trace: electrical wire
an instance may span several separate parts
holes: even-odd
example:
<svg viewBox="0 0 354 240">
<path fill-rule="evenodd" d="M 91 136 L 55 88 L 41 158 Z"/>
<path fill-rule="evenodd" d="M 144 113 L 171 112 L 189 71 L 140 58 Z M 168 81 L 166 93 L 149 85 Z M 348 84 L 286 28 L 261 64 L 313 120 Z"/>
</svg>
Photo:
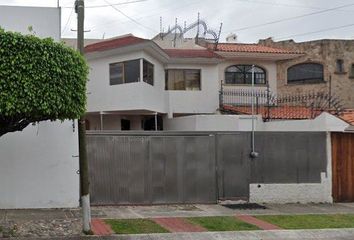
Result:
<svg viewBox="0 0 354 240">
<path fill-rule="evenodd" d="M 159 10 L 154 12 L 157 14 L 151 14 L 136 18 L 135 19 L 135 20 L 152 17 L 157 16 L 161 16 L 161 13 L 166 12 L 168 12 L 172 10 L 174 11 L 186 8 L 204 1 L 206 0 L 201 0 L 187 4 L 182 5 L 184 6 L 179 7 L 175 7 L 172 9 L 166 9 L 161 11 L 160 8 L 153 9 L 149 11 L 150 13 L 155 11 L 153 10 Z M 123 23 L 130 22 L 128 21 L 123 21 L 123 22 L 119 20 L 112 20 L 114 21 L 109 21 L 102 24 L 95 25 L 90 28 L 92 29 L 96 29 L 97 27 L 111 25 L 117 22 Z M 170 4 L 169 4 L 165 6 L 168 7 L 175 6 Z M 162 7 L 164 7 L 163 5 Z"/>
<path fill-rule="evenodd" d="M 71 11 L 68 18 L 66 23 L 61 33 L 62 36 L 63 34 L 66 30 L 70 22 L 72 15 L 74 11 L 74 7 L 72 7 Z"/>
<path fill-rule="evenodd" d="M 111 4 L 106 0 L 104 0 L 108 5 L 109 3 L 111 7 L 122 15 L 124 16 L 136 24 L 142 27 L 155 33 L 157 33 L 159 32 L 154 29 L 146 26 L 137 21 L 133 18 L 129 16 L 122 11 L 118 9 L 118 8 Z"/>
<path fill-rule="evenodd" d="M 273 21 L 260 24 L 253 25 L 236 29 L 234 29 L 221 32 L 224 33 L 232 31 L 242 31 L 250 29 L 252 29 L 265 26 L 274 24 L 278 23 L 292 20 L 309 16 L 311 16 L 319 14 L 336 10 L 354 5 L 354 3 L 349 4 L 343 5 L 337 7 L 326 9 L 309 13 L 296 16 L 292 17 L 290 17 Z"/>
<path fill-rule="evenodd" d="M 351 24 L 350 24 L 334 27 L 323 29 L 322 29 L 315 31 L 308 32 L 304 33 L 296 34 L 286 36 L 277 38 L 274 39 L 278 40 L 287 39 L 293 37 L 303 36 L 312 34 L 324 32 L 333 30 L 345 28 L 349 27 L 354 26 L 354 23 L 353 23 Z"/>
<path fill-rule="evenodd" d="M 133 1 L 128 1 L 120 3 L 116 3 L 103 5 L 99 5 L 85 6 L 86 9 L 91 8 L 98 8 L 111 7 L 112 5 L 116 6 L 120 5 L 124 5 L 133 3 L 144 2 L 149 0 L 131 0 Z M 67 6 L 63 6 L 60 8 L 71 8 L 73 7 Z"/>
</svg>

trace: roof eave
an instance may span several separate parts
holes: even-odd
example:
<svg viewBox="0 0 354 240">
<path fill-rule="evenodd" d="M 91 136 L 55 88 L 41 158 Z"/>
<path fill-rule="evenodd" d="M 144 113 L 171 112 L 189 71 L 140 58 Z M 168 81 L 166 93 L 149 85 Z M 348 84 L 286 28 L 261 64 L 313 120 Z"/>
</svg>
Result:
<svg viewBox="0 0 354 240">
<path fill-rule="evenodd" d="M 143 42 L 129 45 L 121 47 L 109 49 L 101 51 L 97 51 L 85 53 L 85 58 L 86 56 L 87 60 L 92 60 L 106 57 L 113 56 L 118 54 L 122 54 L 127 53 L 139 51 L 146 51 L 152 55 L 157 58 L 162 62 L 167 62 L 169 58 L 167 54 L 156 44 L 155 43 L 150 41 L 145 41 L 147 42 Z"/>
<path fill-rule="evenodd" d="M 203 64 L 217 64 L 223 61 L 223 59 L 219 58 L 212 58 L 194 57 L 170 57 L 168 61 L 168 63 L 189 63 L 196 64 L 194 63 Z"/>
<path fill-rule="evenodd" d="M 295 53 L 270 53 L 250 52 L 230 52 L 218 51 L 216 53 L 224 58 L 229 60 L 238 59 L 251 59 L 268 60 L 272 60 L 276 61 L 281 60 L 293 59 L 304 55 L 305 54 Z"/>
</svg>

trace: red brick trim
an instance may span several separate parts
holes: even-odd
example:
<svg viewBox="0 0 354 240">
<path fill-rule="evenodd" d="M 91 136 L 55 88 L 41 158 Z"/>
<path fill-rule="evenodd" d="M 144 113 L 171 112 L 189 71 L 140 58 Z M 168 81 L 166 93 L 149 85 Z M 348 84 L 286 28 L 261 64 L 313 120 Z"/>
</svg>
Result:
<svg viewBox="0 0 354 240">
<path fill-rule="evenodd" d="M 110 226 L 104 222 L 104 220 L 97 218 L 95 218 L 91 220 L 91 225 L 92 231 L 93 231 L 95 235 L 104 236 L 112 235 L 114 233 Z"/>
<path fill-rule="evenodd" d="M 249 215 L 236 215 L 236 218 L 240 220 L 256 226 L 263 230 L 277 230 L 281 229 L 281 228 L 277 226 L 267 222 L 261 220 Z"/>
</svg>

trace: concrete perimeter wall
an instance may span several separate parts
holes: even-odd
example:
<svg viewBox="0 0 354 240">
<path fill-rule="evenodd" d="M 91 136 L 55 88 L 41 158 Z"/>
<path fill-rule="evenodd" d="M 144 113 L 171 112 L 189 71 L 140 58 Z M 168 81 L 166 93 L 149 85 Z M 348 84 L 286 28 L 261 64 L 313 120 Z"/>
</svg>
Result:
<svg viewBox="0 0 354 240">
<path fill-rule="evenodd" d="M 77 154 L 78 156 L 78 141 L 77 126 L 73 127 L 73 121 L 41 122 L 34 126 L 29 126 L 21 132 L 9 133 L 0 138 L 0 209 L 23 208 L 66 208 L 79 206 L 79 176 L 76 172 L 79 168 Z M 30 34 L 27 27 L 32 26 L 34 32 L 30 33 L 42 38 L 46 37 L 50 37 L 57 41 L 60 40 L 60 8 L 33 7 L 20 7 L 0 6 L 0 26 L 8 31 L 16 31 L 25 34 Z"/>
</svg>

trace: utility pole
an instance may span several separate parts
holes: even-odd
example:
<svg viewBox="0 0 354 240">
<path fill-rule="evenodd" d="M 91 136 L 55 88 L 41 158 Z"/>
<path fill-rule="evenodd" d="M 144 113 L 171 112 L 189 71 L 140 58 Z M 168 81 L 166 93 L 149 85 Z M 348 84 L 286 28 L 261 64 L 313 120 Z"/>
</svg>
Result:
<svg viewBox="0 0 354 240">
<path fill-rule="evenodd" d="M 84 115 L 79 118 L 78 124 L 79 147 L 80 183 L 80 192 L 82 209 L 83 223 L 83 233 L 91 233 L 91 215 L 90 204 L 89 187 L 88 166 L 86 146 L 86 138 L 85 119 Z M 85 10 L 84 4 L 84 0 L 75 0 L 75 10 L 77 14 L 78 19 L 77 42 L 77 47 L 80 54 L 84 55 L 84 8 Z"/>
</svg>

